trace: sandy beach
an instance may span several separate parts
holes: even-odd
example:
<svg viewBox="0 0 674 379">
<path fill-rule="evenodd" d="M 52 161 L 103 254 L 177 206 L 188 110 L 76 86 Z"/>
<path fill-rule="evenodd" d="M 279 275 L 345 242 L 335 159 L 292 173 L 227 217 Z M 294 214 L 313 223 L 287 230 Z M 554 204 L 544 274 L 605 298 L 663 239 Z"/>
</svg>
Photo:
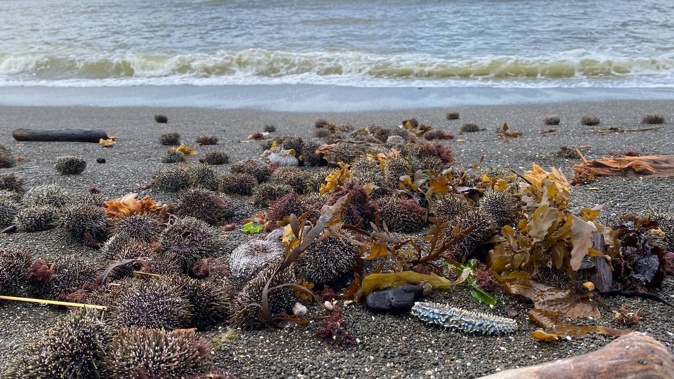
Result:
<svg viewBox="0 0 674 379">
<path fill-rule="evenodd" d="M 314 138 L 314 123 L 320 118 L 337 125 L 394 127 L 406 119 L 415 118 L 421 123 L 456 134 L 455 139 L 442 142 L 452 148 L 458 166 L 467 167 L 484 160 L 480 167 L 504 167 L 523 173 L 536 163 L 545 168 L 558 167 L 570 178 L 570 167 L 579 162 L 557 155 L 560 147 L 581 148 L 588 160 L 632 150 L 642 155 L 674 155 L 674 101 L 621 101 L 483 106 L 460 106 L 453 108 L 417 108 L 389 111 L 341 112 L 287 112 L 234 109 L 60 106 L 56 107 L 0 106 L 0 142 L 21 159 L 14 168 L 0 169 L 0 174 L 16 173 L 25 179 L 25 188 L 50 184 L 81 192 L 97 187 L 107 198 L 118 198 L 132 191 L 169 204 L 175 201 L 175 195 L 159 192 L 147 186 L 155 172 L 166 166 L 160 159 L 168 148 L 159 144 L 159 137 L 166 132 L 178 132 L 184 142 L 194 147 L 197 137 L 214 134 L 219 140 L 217 145 L 196 147 L 200 155 L 214 150 L 227 152 L 231 162 L 261 156 L 261 142 L 248 140 L 249 135 L 263 130 L 265 125 L 274 125 L 277 131 L 270 136 L 297 136 L 307 140 Z M 531 304 L 497 293 L 498 303 L 492 310 L 472 299 L 467 287 L 460 286 L 454 291 L 433 294 L 435 300 L 478 311 L 488 311 L 502 316 L 515 309 L 519 330 L 513 335 L 498 337 L 472 335 L 431 327 L 408 315 L 380 315 L 371 313 L 361 304 L 344 305 L 344 318 L 359 342 L 351 346 L 339 347 L 313 337 L 315 323 L 305 327 L 284 323 L 282 328 L 253 331 L 236 330 L 235 337 L 214 354 L 214 363 L 239 378 L 472 378 L 510 369 L 594 351 L 610 342 L 611 338 L 597 335 L 548 344 L 534 341 L 530 334 L 537 328 L 526 316 Z M 606 205 L 601 217 L 653 210 L 674 211 L 674 178 L 607 177 L 572 189 L 573 209 Z M 65 314 L 65 309 L 21 303 L 0 302 L 0 373 L 4 370 L 19 347 L 31 341 Z M 643 321 L 632 329 L 649 333 L 674 351 L 674 311 L 666 305 L 645 299 L 596 296 L 603 317 L 591 323 L 616 327 L 612 313 L 626 303 L 642 311 Z M 72 243 L 60 229 L 44 232 L 0 235 L 0 248 L 27 248 L 35 258 L 74 253 L 95 257 L 95 250 Z M 116 146 L 106 148 L 94 143 L 58 142 L 18 142 L 12 138 L 11 131 L 18 128 L 80 128 L 101 129 L 116 138 Z M 62 176 L 52 167 L 56 158 L 64 155 L 79 156 L 88 162 L 87 169 L 80 175 Z M 640 129 L 642 116 L 662 113 L 666 121 L 659 130 L 604 134 L 594 133 L 592 129 L 615 127 L 631 130 Z M 674 282 L 669 277 L 655 294 L 666 300 L 674 300 Z M 495 132 L 505 121 L 512 131 L 522 131 L 521 138 L 498 139 Z M 460 127 L 469 121 L 485 129 L 481 132 L 459 134 Z M 600 117 L 601 123 L 595 127 L 581 125 L 580 120 L 585 114 Z M 223 333 L 228 326 L 223 324 L 204 332 L 209 339 Z M 561 122 L 558 126 L 543 125 L 544 116 L 559 115 Z M 157 114 L 165 114 L 170 122 L 160 125 L 152 117 Z M 446 120 L 447 111 L 458 111 L 461 117 L 457 120 Z M 228 172 L 228 165 L 212 166 L 220 175 Z M 557 128 L 555 133 L 539 133 L 548 128 Z M 106 163 L 96 163 L 97 158 L 104 158 Z M 250 215 L 240 214 L 238 221 Z"/>
</svg>

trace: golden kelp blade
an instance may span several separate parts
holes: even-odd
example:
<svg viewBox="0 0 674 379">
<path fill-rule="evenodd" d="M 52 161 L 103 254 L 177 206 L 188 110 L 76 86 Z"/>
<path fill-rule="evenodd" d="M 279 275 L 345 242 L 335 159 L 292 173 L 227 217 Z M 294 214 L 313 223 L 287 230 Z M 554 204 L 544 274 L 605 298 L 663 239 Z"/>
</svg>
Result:
<svg viewBox="0 0 674 379">
<path fill-rule="evenodd" d="M 99 144 L 104 147 L 111 147 L 115 145 L 116 143 L 115 139 L 114 138 L 110 138 L 106 139 L 101 138 L 100 140 L 99 138 Z"/>
<path fill-rule="evenodd" d="M 183 143 L 181 143 L 181 145 L 176 148 L 172 149 L 179 152 L 187 156 L 197 155 L 198 153 L 197 151 L 190 148 L 190 147 Z"/>
<path fill-rule="evenodd" d="M 103 209 L 109 217 L 114 218 L 124 217 L 136 214 L 156 213 L 165 209 L 165 206 L 160 203 L 156 203 L 148 196 L 147 196 L 139 201 L 135 198 L 139 195 L 136 193 L 130 193 L 120 198 L 109 200 L 104 203 Z"/>
</svg>

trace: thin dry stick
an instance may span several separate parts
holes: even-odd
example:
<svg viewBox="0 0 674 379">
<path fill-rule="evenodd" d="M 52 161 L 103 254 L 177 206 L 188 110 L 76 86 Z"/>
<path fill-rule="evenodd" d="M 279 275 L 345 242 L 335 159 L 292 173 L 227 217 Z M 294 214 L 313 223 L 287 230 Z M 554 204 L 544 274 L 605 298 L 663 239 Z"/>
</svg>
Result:
<svg viewBox="0 0 674 379">
<path fill-rule="evenodd" d="M 6 296 L 0 296 L 0 300 L 18 301 L 36 303 L 43 304 L 58 305 L 71 307 L 92 308 L 90 309 L 106 310 L 107 308 L 106 306 L 94 305 L 78 303 L 66 302 L 49 300 L 41 299 L 29 298 Z"/>
</svg>

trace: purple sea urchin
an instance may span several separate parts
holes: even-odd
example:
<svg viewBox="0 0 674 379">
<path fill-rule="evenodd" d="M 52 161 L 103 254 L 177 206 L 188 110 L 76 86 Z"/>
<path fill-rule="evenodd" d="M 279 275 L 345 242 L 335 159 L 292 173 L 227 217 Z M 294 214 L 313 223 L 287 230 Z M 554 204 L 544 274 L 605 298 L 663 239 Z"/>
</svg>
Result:
<svg viewBox="0 0 674 379">
<path fill-rule="evenodd" d="M 84 243 L 85 239 L 92 239 L 99 242 L 103 242 L 107 236 L 107 231 L 108 227 L 107 216 L 101 207 L 93 205 L 83 205 L 75 204 L 64 207 L 61 213 L 60 221 L 61 227 L 65 230 L 77 241 Z"/>
<path fill-rule="evenodd" d="M 268 203 L 269 208 L 267 214 L 266 230 L 270 231 L 280 226 L 279 224 L 284 218 L 288 217 L 292 214 L 294 214 L 298 217 L 308 210 L 302 200 L 302 197 L 298 194 L 293 192 Z"/>
<path fill-rule="evenodd" d="M 222 176 L 218 179 L 218 185 L 219 191 L 229 194 L 234 194 L 247 196 L 252 194 L 252 190 L 258 183 L 257 179 L 252 175 L 245 173 L 229 173 Z"/>
<path fill-rule="evenodd" d="M 244 173 L 249 174 L 255 177 L 259 183 L 265 182 L 271 178 L 272 172 L 272 168 L 270 164 L 264 161 L 257 159 L 250 159 L 238 162 L 231 165 L 230 170 L 233 173 Z"/>
<path fill-rule="evenodd" d="M 168 118 L 166 115 L 160 114 L 158 114 L 154 116 L 154 120 L 158 123 L 166 123 L 168 122 Z"/>
<path fill-rule="evenodd" d="M 599 125 L 600 121 L 599 117 L 592 115 L 586 115 L 582 117 L 580 121 L 582 125 L 591 126 Z"/>
<path fill-rule="evenodd" d="M 207 223 L 193 217 L 184 217 L 173 220 L 162 232 L 160 236 L 160 241 L 161 247 L 159 253 L 162 255 L 167 255 L 174 256 L 186 274 L 195 262 L 205 257 L 211 256 L 218 250 L 218 244 L 216 236 Z"/>
<path fill-rule="evenodd" d="M 203 135 L 205 136 L 201 136 L 196 139 L 196 143 L 200 145 L 217 145 L 219 139 L 215 136 L 209 135 Z"/>
<path fill-rule="evenodd" d="M 162 164 L 163 163 L 181 163 L 186 161 L 185 155 L 183 153 L 173 150 L 168 150 L 161 159 Z"/>
<path fill-rule="evenodd" d="M 318 148 L 322 145 L 317 142 L 313 141 L 305 141 L 303 148 L 302 153 L 299 158 L 304 162 L 305 165 L 312 166 L 323 166 L 327 164 L 322 154 L 317 152 Z"/>
<path fill-rule="evenodd" d="M 354 225 L 359 225 L 364 228 L 369 228 L 369 223 L 375 221 L 375 215 L 378 210 L 378 206 L 376 202 L 370 198 L 363 186 L 352 181 L 348 181 L 342 188 L 333 192 L 328 199 L 327 204 L 332 205 L 342 197 L 347 194 L 352 195 L 349 203 L 343 212 L 342 217 L 343 221 L 347 224 Z"/>
<path fill-rule="evenodd" d="M 150 214 L 138 214 L 114 219 L 112 226 L 112 230 L 113 234 L 118 234 L 122 233 L 127 235 L 132 239 L 149 243 L 158 241 L 161 232 L 163 228 L 162 224 Z"/>
<path fill-rule="evenodd" d="M 158 190 L 168 192 L 178 192 L 188 187 L 190 183 L 190 177 L 186 170 L 181 167 L 169 167 L 154 174 L 151 185 Z"/>
<path fill-rule="evenodd" d="M 269 202 L 277 199 L 293 192 L 293 187 L 289 186 L 291 185 L 276 183 L 269 182 L 267 183 L 263 183 L 255 187 L 252 192 L 252 199 L 255 205 L 260 206 L 266 206 Z"/>
<path fill-rule="evenodd" d="M 28 278 L 28 271 L 31 266 L 33 260 L 31 256 L 27 251 L 19 249 L 8 249 L 0 248 L 0 295 L 15 295 L 22 284 L 25 284 Z"/>
<path fill-rule="evenodd" d="M 454 194 L 447 194 L 431 205 L 431 210 L 436 218 L 443 218 L 449 220 L 472 208 L 463 195 Z"/>
<path fill-rule="evenodd" d="M 64 175 L 78 175 L 82 173 L 86 168 L 87 164 L 85 160 L 81 158 L 72 156 L 63 156 L 57 158 L 54 167 L 57 171 Z"/>
<path fill-rule="evenodd" d="M 40 298 L 44 298 L 58 300 L 62 300 L 68 295 L 86 286 L 94 283 L 96 276 L 96 263 L 90 259 L 71 255 L 63 255 L 49 261 L 45 262 L 52 272 L 50 275 L 42 277 L 31 277 L 32 291 L 34 295 Z"/>
<path fill-rule="evenodd" d="M 15 202 L 5 199 L 0 199 L 0 228 L 3 229 L 13 224 L 15 218 L 18 212 L 18 206 Z"/>
<path fill-rule="evenodd" d="M 271 278 L 280 263 L 269 265 L 264 269 L 243 288 L 237 296 L 232 304 L 232 315 L 230 318 L 230 323 L 236 326 L 246 329 L 257 329 L 264 326 L 264 322 L 261 318 L 261 302 L 263 290 L 267 282 L 272 278 L 270 288 L 286 283 L 291 283 L 296 281 L 295 275 L 291 267 Z M 293 291 L 289 288 L 282 288 L 280 289 L 274 289 L 269 291 L 269 306 L 272 314 L 278 314 L 286 311 L 294 305 L 296 298 Z"/>
<path fill-rule="evenodd" d="M 159 139 L 160 144 L 166 146 L 176 146 L 180 145 L 180 139 L 181 137 L 179 133 L 173 132 L 169 132 L 171 133 L 166 133 L 161 135 Z"/>
<path fill-rule="evenodd" d="M 386 184 L 390 187 L 396 189 L 399 187 L 400 179 L 402 176 L 410 174 L 410 165 L 408 161 L 403 158 L 399 156 L 390 156 L 386 158 L 384 166 L 384 172 Z"/>
<path fill-rule="evenodd" d="M 188 300 L 192 306 L 193 314 L 191 325 L 201 330 L 227 318 L 229 313 L 230 301 L 228 292 L 228 288 L 224 285 L 224 281 L 210 281 L 194 279 L 183 275 L 175 275 L 168 278 L 171 283 L 182 292 L 184 298 Z"/>
<path fill-rule="evenodd" d="M 460 242 L 455 256 L 468 259 L 474 258 L 478 252 L 479 248 L 488 241 L 491 236 L 499 230 L 491 215 L 478 208 L 473 208 L 462 213 L 454 217 L 449 223 L 453 226 L 457 226 L 462 230 L 473 226 L 473 230 L 469 233 Z"/>
<path fill-rule="evenodd" d="M 218 186 L 217 176 L 214 169 L 208 165 L 203 163 L 199 163 L 188 166 L 185 170 L 188 174 L 190 187 L 197 188 L 202 188 L 213 191 L 217 190 Z"/>
<path fill-rule="evenodd" d="M 555 115 L 549 115 L 551 116 L 546 116 L 544 119 L 544 124 L 549 126 L 558 125 L 560 124 L 560 120 L 559 116 Z"/>
<path fill-rule="evenodd" d="M 301 194 L 318 191 L 320 184 L 311 173 L 301 168 L 285 166 L 287 167 L 280 167 L 272 174 L 272 183 L 286 184 L 291 186 L 296 193 Z"/>
<path fill-rule="evenodd" d="M 246 283 L 257 275 L 261 271 L 269 265 L 282 259 L 285 250 L 283 246 L 277 243 L 264 240 L 251 240 L 240 245 L 231 252 L 229 263 L 229 267 L 231 275 L 230 279 L 235 288 L 241 288 Z"/>
<path fill-rule="evenodd" d="M 385 223 L 390 231 L 399 232 L 415 232 L 419 230 L 425 225 L 427 217 L 427 210 L 419 205 L 414 199 L 402 199 L 395 195 L 391 195 L 376 200 L 379 207 L 381 221 Z"/>
<path fill-rule="evenodd" d="M 181 290 L 164 277 L 149 282 L 134 280 L 131 287 L 110 305 L 111 311 L 111 321 L 118 326 L 139 326 L 151 328 L 160 328 L 171 330 L 189 326 L 192 316 L 193 308 L 189 301 L 184 297 Z"/>
<path fill-rule="evenodd" d="M 220 165 L 229 163 L 230 161 L 229 155 L 224 152 L 217 151 L 215 152 L 209 152 L 202 158 L 198 161 L 210 165 Z"/>
<path fill-rule="evenodd" d="M 641 123 L 644 124 L 663 124 L 664 122 L 664 116 L 661 114 L 651 114 L 643 117 Z"/>
<path fill-rule="evenodd" d="M 57 208 L 50 206 L 33 206 L 20 209 L 15 218 L 14 223 L 19 231 L 28 232 L 36 232 L 48 230 L 55 228 L 58 223 L 58 217 Z"/>
<path fill-rule="evenodd" d="M 1 144 L 0 145 L 0 168 L 10 168 L 15 166 L 16 162 L 16 160 L 13 155 L 10 149 Z"/>
<path fill-rule="evenodd" d="M 209 369 L 211 365 L 210 361 L 211 345 L 209 341 L 193 330 L 184 329 L 171 331 L 134 327 L 129 328 L 121 328 L 112 341 L 105 360 L 105 365 L 113 379 L 144 379 L 153 378 L 172 379 L 195 378 Z"/>
<path fill-rule="evenodd" d="M 338 236 L 329 236 L 313 243 L 309 247 L 295 262 L 295 270 L 296 276 L 300 279 L 317 284 L 325 284 L 333 281 L 343 275 L 352 271 L 355 266 L 357 257 L 360 252 L 359 247 Z"/>
<path fill-rule="evenodd" d="M 29 345 L 13 360 L 8 371 L 4 374 L 2 378 L 61 378 L 84 379 L 107 378 L 107 374 L 103 367 L 103 362 L 111 335 L 109 328 L 94 314 L 80 311 L 67 316 L 45 332 L 41 339 Z"/>
<path fill-rule="evenodd" d="M 232 214 L 232 201 L 224 195 L 220 195 L 212 191 L 201 189 L 187 189 L 180 194 L 180 198 L 178 203 L 174 209 L 176 214 L 180 216 L 190 216 L 204 221 L 211 225 L 218 225 Z"/>
<path fill-rule="evenodd" d="M 0 190 L 12 191 L 22 195 L 25 191 L 24 187 L 25 181 L 23 177 L 14 173 L 9 173 L 11 174 L 6 174 L 0 175 Z"/>
<path fill-rule="evenodd" d="M 501 191 L 487 190 L 479 201 L 479 208 L 490 215 L 491 215 L 499 228 L 512 223 L 517 219 L 517 210 L 510 195 L 505 192 Z"/>
<path fill-rule="evenodd" d="M 45 185 L 33 187 L 23 196 L 22 203 L 27 206 L 50 206 L 59 208 L 73 201 L 76 196 L 74 193 L 55 185 Z"/>
</svg>

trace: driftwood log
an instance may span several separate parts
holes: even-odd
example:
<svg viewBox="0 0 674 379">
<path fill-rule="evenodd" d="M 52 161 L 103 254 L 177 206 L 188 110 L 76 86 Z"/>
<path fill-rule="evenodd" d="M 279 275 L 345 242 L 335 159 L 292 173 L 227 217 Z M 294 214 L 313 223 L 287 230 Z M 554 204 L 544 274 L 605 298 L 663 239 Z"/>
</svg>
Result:
<svg viewBox="0 0 674 379">
<path fill-rule="evenodd" d="M 91 142 L 98 143 L 100 139 L 107 139 L 109 138 L 106 132 L 102 130 L 86 129 L 28 129 L 23 128 L 19 129 L 15 129 L 12 133 L 13 138 L 18 141 L 59 141 L 82 142 Z"/>
<path fill-rule="evenodd" d="M 669 379 L 674 378 L 674 355 L 661 343 L 643 333 L 633 332 L 619 338 L 599 350 L 583 355 L 522 368 L 509 370 L 480 378 L 483 379 L 514 379 L 518 378 L 539 379 L 622 379 L 634 378 Z"/>
</svg>

